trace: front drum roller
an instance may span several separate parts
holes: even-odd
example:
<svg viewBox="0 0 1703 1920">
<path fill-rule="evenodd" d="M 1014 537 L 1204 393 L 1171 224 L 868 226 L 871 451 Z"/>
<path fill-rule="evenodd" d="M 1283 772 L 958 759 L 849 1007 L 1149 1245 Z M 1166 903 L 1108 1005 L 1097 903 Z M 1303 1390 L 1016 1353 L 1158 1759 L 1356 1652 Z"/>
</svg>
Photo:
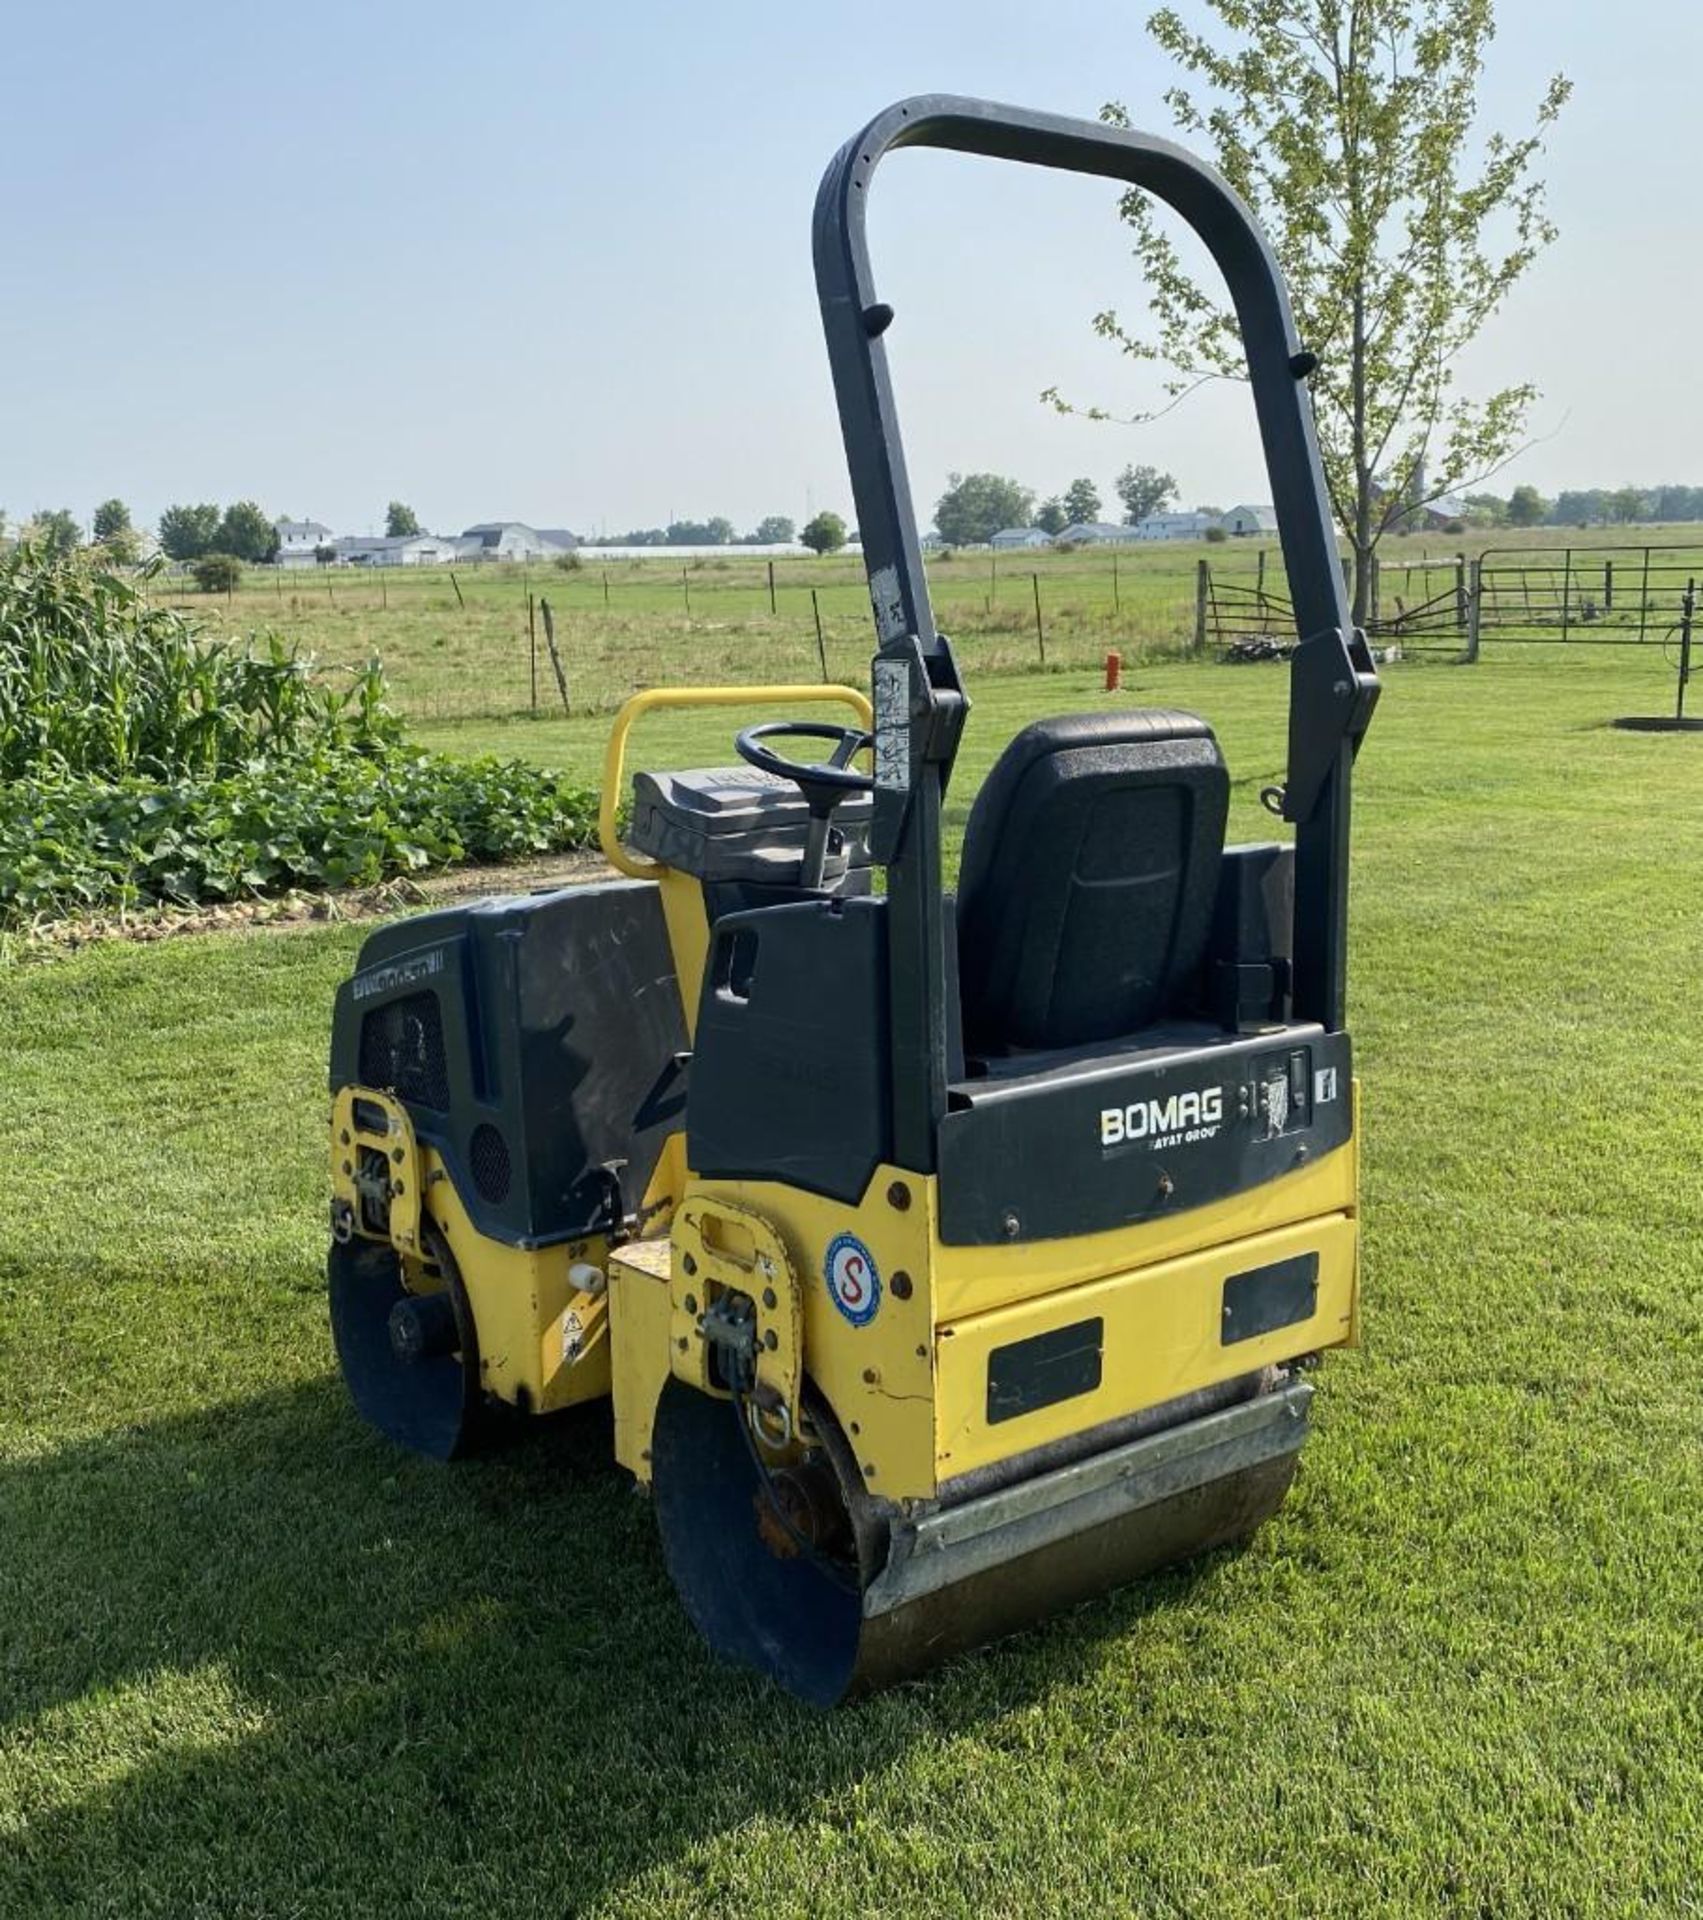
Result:
<svg viewBox="0 0 1703 1920">
<path fill-rule="evenodd" d="M 340 1369 L 359 1414 L 388 1438 L 426 1456 L 445 1461 L 477 1451 L 491 1436 L 491 1418 L 482 1392 L 475 1322 L 457 1266 L 439 1229 L 423 1221 L 422 1238 L 438 1284 L 415 1292 L 406 1285 L 402 1260 L 391 1245 L 360 1237 L 332 1244 L 328 1258 L 330 1314 Z"/>
<path fill-rule="evenodd" d="M 1281 1376 L 1250 1397 L 983 1492 L 902 1510 L 868 1496 L 851 1453 L 819 1396 L 808 1396 L 805 1410 L 818 1442 L 806 1460 L 771 1469 L 750 1430 L 742 1431 L 743 1407 L 672 1380 L 660 1396 L 653 1438 L 653 1493 L 665 1561 L 689 1616 L 716 1655 L 758 1670 L 811 1705 L 824 1708 L 927 1671 L 955 1654 L 1008 1635 L 1156 1569 L 1247 1538 L 1282 1504 L 1307 1430 L 1311 1386 Z"/>
</svg>

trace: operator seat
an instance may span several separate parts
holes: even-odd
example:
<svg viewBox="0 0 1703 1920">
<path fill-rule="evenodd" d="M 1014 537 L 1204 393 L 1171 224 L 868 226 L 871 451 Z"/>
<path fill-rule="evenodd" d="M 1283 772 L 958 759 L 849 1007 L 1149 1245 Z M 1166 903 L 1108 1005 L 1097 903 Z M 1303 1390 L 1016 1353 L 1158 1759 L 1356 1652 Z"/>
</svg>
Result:
<svg viewBox="0 0 1703 1920">
<path fill-rule="evenodd" d="M 1195 996 L 1213 917 L 1228 809 L 1228 771 L 1211 729 L 1198 716 L 1180 711 L 1138 710 L 1057 717 L 1034 722 L 1011 740 L 974 803 L 966 831 L 958 897 L 959 976 L 966 1052 L 986 1057 L 1026 1050 L 1063 1050 L 1132 1034 L 1186 1011 Z"/>
</svg>

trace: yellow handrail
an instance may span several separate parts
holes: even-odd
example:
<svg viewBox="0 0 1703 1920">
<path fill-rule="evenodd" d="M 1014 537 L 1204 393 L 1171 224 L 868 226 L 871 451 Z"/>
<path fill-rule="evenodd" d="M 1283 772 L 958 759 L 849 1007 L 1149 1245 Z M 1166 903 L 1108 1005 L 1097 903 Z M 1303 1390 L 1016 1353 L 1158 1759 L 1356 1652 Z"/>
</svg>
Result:
<svg viewBox="0 0 1703 1920">
<path fill-rule="evenodd" d="M 621 707 L 614 722 L 606 750 L 598 824 L 599 843 L 605 859 L 619 871 L 633 878 L 653 878 L 667 870 L 660 864 L 621 846 L 616 833 L 616 814 L 622 786 L 627 735 L 643 714 L 662 708 L 762 705 L 843 704 L 855 710 L 865 731 L 873 727 L 873 712 L 867 695 L 846 685 L 805 684 L 738 687 L 648 689 L 632 695 Z"/>
</svg>

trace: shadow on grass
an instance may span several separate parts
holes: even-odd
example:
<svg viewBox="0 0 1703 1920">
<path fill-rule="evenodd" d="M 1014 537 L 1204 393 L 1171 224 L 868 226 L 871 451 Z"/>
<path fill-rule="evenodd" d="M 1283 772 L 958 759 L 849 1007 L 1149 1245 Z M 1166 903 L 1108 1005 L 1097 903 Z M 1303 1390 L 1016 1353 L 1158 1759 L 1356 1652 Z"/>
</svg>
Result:
<svg viewBox="0 0 1703 1920">
<path fill-rule="evenodd" d="M 0 1472 L 0 1755 L 22 1787 L 20 1843 L 0 1852 L 0 1909 L 9 1912 L 572 1912 L 685 1856 L 698 1842 L 766 1817 L 835 1822 L 853 1786 L 898 1764 L 919 1741 L 991 1725 L 1092 1667 L 1094 1642 L 1186 1594 L 1213 1562 L 1163 1576 L 918 1683 L 827 1719 L 710 1660 L 681 1615 L 661 1564 L 648 1507 L 612 1463 L 606 1411 L 573 1415 L 495 1458 L 448 1469 L 402 1456 L 359 1425 L 333 1380 L 117 1433 Z M 196 1686 L 212 1686 L 213 1711 L 176 1718 Z"/>
</svg>

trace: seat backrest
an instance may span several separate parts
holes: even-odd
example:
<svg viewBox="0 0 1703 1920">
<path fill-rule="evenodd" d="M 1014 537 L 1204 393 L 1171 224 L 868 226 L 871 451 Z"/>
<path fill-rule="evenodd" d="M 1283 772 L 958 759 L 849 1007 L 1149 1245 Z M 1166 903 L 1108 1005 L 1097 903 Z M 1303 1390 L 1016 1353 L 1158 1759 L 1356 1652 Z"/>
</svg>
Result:
<svg viewBox="0 0 1703 1920">
<path fill-rule="evenodd" d="M 1182 711 L 1136 710 L 1067 716 L 1035 722 L 1013 738 L 980 791 L 967 826 L 959 886 L 959 970 L 966 1048 L 974 1054 L 1071 1047 L 1130 1034 L 1169 1016 L 1198 973 L 1210 928 L 1228 807 L 1228 773 L 1215 739 L 1204 720 Z"/>
</svg>

